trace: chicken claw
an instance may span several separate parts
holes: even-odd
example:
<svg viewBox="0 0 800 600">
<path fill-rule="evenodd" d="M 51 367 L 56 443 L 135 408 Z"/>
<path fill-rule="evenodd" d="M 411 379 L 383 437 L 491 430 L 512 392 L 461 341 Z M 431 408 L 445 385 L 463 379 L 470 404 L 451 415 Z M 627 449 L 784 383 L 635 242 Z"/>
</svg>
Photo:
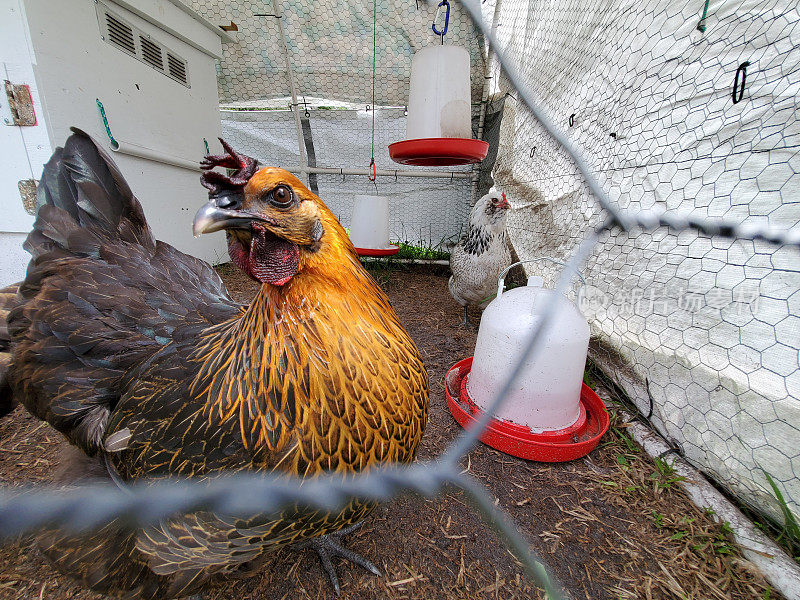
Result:
<svg viewBox="0 0 800 600">
<path fill-rule="evenodd" d="M 380 570 L 370 561 L 355 552 L 344 547 L 341 542 L 343 537 L 364 525 L 362 521 L 336 532 L 316 537 L 301 543 L 296 547 L 301 548 L 311 547 L 318 553 L 324 569 L 328 575 L 337 597 L 340 595 L 340 587 L 336 571 L 331 559 L 336 556 L 341 557 L 368 570 L 378 577 L 382 577 Z"/>
</svg>

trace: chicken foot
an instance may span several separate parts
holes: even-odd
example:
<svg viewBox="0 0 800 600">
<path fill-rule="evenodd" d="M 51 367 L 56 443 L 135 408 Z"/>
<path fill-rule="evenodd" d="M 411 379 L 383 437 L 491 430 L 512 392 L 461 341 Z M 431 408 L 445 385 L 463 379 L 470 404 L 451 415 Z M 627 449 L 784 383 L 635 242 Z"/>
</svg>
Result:
<svg viewBox="0 0 800 600">
<path fill-rule="evenodd" d="M 337 596 L 341 595 L 338 577 L 331 558 L 337 556 L 345 559 L 364 568 L 380 578 L 382 575 L 380 570 L 370 561 L 353 551 L 348 549 L 342 545 L 342 537 L 354 531 L 363 525 L 362 521 L 336 532 L 316 537 L 301 543 L 296 547 L 301 548 L 311 547 L 316 551 L 329 578 Z"/>
<path fill-rule="evenodd" d="M 477 327 L 470 322 L 468 316 L 468 305 L 464 305 L 464 315 L 462 321 L 455 326 L 462 329 L 477 329 Z"/>
</svg>

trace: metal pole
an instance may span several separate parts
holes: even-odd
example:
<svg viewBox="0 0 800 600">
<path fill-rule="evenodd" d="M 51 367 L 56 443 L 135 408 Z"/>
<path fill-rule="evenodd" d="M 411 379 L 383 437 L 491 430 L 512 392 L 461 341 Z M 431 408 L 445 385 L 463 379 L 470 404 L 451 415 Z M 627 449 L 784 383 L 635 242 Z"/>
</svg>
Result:
<svg viewBox="0 0 800 600">
<path fill-rule="evenodd" d="M 486 112 L 486 106 L 488 101 L 490 85 L 494 68 L 496 56 L 486 39 L 485 45 L 486 49 L 484 79 L 482 98 L 479 119 L 477 134 L 477 139 L 481 140 L 483 135 Z M 480 177 L 479 165 L 473 167 L 472 176 L 472 187 L 471 191 L 470 204 L 473 206 L 477 199 L 477 189 Z M 497 0 L 495 6 L 492 25 L 492 33 L 495 34 L 500 13 L 500 7 L 502 0 Z"/>
<path fill-rule="evenodd" d="M 287 39 L 283 25 L 283 15 L 278 5 L 278 0 L 273 0 L 272 2 L 283 46 L 291 92 L 292 102 L 292 108 L 295 120 L 300 160 L 301 166 L 299 170 L 300 179 L 305 178 L 305 183 L 309 185 L 308 176 L 308 164 L 298 106 L 296 86 L 295 84 Z"/>
<path fill-rule="evenodd" d="M 472 176 L 470 172 L 434 171 L 377 169 L 375 173 L 379 176 L 410 177 L 419 177 L 456 180 L 457 179 L 468 179 Z M 372 170 L 368 169 L 340 168 L 306 167 L 306 172 L 310 173 L 336 175 L 361 175 L 372 176 Z M 297 172 L 299 169 L 288 168 L 287 170 Z"/>
</svg>

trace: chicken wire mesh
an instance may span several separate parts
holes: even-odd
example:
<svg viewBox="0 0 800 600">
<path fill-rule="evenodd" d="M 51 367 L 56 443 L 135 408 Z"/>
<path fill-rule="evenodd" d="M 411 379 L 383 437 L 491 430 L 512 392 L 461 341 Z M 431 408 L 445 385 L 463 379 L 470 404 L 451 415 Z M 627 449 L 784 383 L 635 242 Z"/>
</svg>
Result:
<svg viewBox="0 0 800 600">
<path fill-rule="evenodd" d="M 503 0 L 498 18 L 500 41 L 544 112 L 587 159 L 589 170 L 616 205 L 630 212 L 659 208 L 693 215 L 794 228 L 800 219 L 800 126 L 796 97 L 800 86 L 800 14 L 791 3 L 741 2 L 709 3 L 701 32 L 702 3 L 681 1 L 654 5 L 596 2 L 518 2 Z M 592 358 L 626 390 L 641 412 L 686 458 L 752 507 L 783 519 L 764 472 L 776 479 L 795 514 L 800 510 L 800 455 L 796 446 L 800 425 L 798 350 L 800 346 L 800 278 L 795 250 L 762 243 L 703 236 L 694 231 L 658 232 L 617 232 L 603 237 L 587 263 L 582 308 L 593 328 Z M 495 68 L 493 75 L 498 92 L 507 92 L 495 177 L 517 207 L 509 218 L 509 235 L 520 258 L 569 255 L 588 230 L 605 218 L 569 157 L 522 105 Z"/>
<path fill-rule="evenodd" d="M 789 3 L 676 1 L 650 6 L 622 2 L 497 0 L 481 3 L 484 21 L 495 26 L 499 42 L 546 114 L 588 159 L 590 171 L 615 204 L 630 211 L 663 208 L 696 215 L 791 227 L 800 220 L 800 128 L 796 111 L 800 77 L 798 9 Z M 759 243 L 716 239 L 689 232 L 674 234 L 663 230 L 650 233 L 617 233 L 604 238 L 587 264 L 581 305 L 593 328 L 592 358 L 626 390 L 640 411 L 686 458 L 749 505 L 778 519 L 782 514 L 762 471 L 775 478 L 796 513 L 800 511 L 800 455 L 794 446 L 800 424 L 798 353 L 800 284 L 794 251 Z M 376 168 L 394 170 L 385 147 L 405 137 L 405 109 L 412 52 L 439 41 L 430 29 L 436 6 L 423 3 L 295 3 L 195 2 L 193 7 L 209 18 L 240 25 L 237 43 L 227 51 L 219 70 L 224 134 L 246 153 L 300 172 L 316 167 L 345 169 L 370 164 L 374 116 Z M 490 139 L 497 147 L 493 175 L 515 205 L 507 228 L 518 258 L 565 257 L 604 216 L 567 153 L 527 111 L 495 62 L 486 69 L 483 43 L 464 10 L 453 9 L 446 41 L 469 49 L 472 67 L 473 134 L 482 128 L 485 108 L 502 113 L 499 130 Z M 456 241 L 478 192 L 467 179 L 380 177 L 375 187 L 363 176 L 309 175 L 310 181 L 347 226 L 356 192 L 390 196 L 390 239 L 435 247 Z M 375 46 L 376 110 L 371 110 L 372 42 Z M 465 177 L 468 168 L 452 168 L 449 172 Z"/>
<path fill-rule="evenodd" d="M 412 55 L 421 48 L 442 41 L 431 29 L 438 10 L 425 2 L 308 2 L 303 0 L 272 3 L 237 0 L 229 2 L 189 2 L 194 10 L 216 23 L 237 23 L 236 44 L 228 45 L 218 68 L 223 134 L 236 148 L 269 164 L 277 164 L 308 178 L 311 185 L 348 227 L 355 194 L 375 194 L 390 197 L 390 239 L 430 249 L 456 242 L 468 216 L 472 194 L 469 167 L 428 168 L 423 171 L 440 173 L 439 178 L 407 177 L 393 173 L 404 167 L 390 160 L 387 145 L 405 139 L 405 117 Z M 452 10 L 449 19 L 444 42 L 462 46 L 470 52 L 474 127 L 477 131 L 484 80 L 484 44 L 465 11 Z M 361 176 L 309 173 L 309 169 L 362 170 Z M 366 177 L 374 155 L 375 169 L 393 171 L 378 178 L 374 186 Z M 444 15 L 437 22 L 439 31 L 444 27 Z"/>
<path fill-rule="evenodd" d="M 298 134 L 292 110 L 286 108 L 292 98 L 282 98 L 277 101 L 284 107 L 268 110 L 253 110 L 252 105 L 275 106 L 276 102 L 251 103 L 251 108 L 222 109 L 223 137 L 238 150 L 267 164 L 281 166 L 296 173 L 307 173 L 309 184 L 346 226 L 350 226 L 355 194 L 388 196 L 390 205 L 389 222 L 390 240 L 425 248 L 442 248 L 457 240 L 470 211 L 471 185 L 469 167 L 439 167 L 425 170 L 441 175 L 437 178 L 402 176 L 409 169 L 390 160 L 387 149 L 388 144 L 405 139 L 405 107 L 378 107 L 374 109 L 375 127 L 375 169 L 388 174 L 378 176 L 373 184 L 365 174 L 358 175 L 346 174 L 344 170 L 367 171 L 371 160 L 371 150 L 373 109 L 367 105 L 356 106 L 351 103 L 335 103 L 316 98 L 308 98 L 299 108 L 302 131 L 302 141 L 309 163 L 304 167 L 298 144 Z M 308 172 L 308 167 L 335 172 Z"/>
<path fill-rule="evenodd" d="M 637 4 L 506 2 L 483 5 L 484 14 L 497 26 L 507 77 L 495 65 L 493 84 L 505 103 L 495 175 L 516 207 L 509 222 L 509 234 L 521 259 L 544 254 L 567 259 L 570 268 L 584 264 L 588 285 L 581 300 L 596 335 L 594 358 L 606 366 L 637 401 L 637 407 L 692 461 L 743 498 L 767 511 L 771 505 L 759 468 L 771 473 L 796 511 L 798 454 L 791 444 L 797 433 L 797 303 L 798 191 L 797 56 L 785 50 L 798 44 L 798 9 L 751 2 L 710 6 L 704 32 L 696 30 L 703 8 L 687 1 L 652 8 Z M 49 522 L 88 527 L 121 515 L 137 522 L 152 522 L 176 512 L 206 508 L 221 511 L 270 510 L 296 501 L 328 509 L 350 495 L 385 500 L 404 488 L 432 495 L 446 482 L 466 487 L 545 587 L 552 585 L 517 532 L 493 510 L 491 499 L 458 472 L 457 461 L 478 438 L 478 427 L 464 434 L 441 460 L 404 469 L 383 470 L 345 482 L 325 478 L 304 485 L 241 475 L 211 486 L 198 483 L 120 490 L 48 492 L 22 497 L 4 491 L 0 503 L 0 528 L 6 537 Z M 292 111 L 226 111 L 226 134 L 241 136 L 242 150 L 273 164 L 298 160 L 309 176 L 311 163 L 297 132 L 300 113 L 321 132 L 326 118 L 293 102 Z M 230 49 L 220 69 L 221 95 L 226 98 L 226 77 L 251 81 L 254 98 L 287 98 L 288 75 L 266 45 L 256 52 L 272 72 L 247 53 L 246 43 Z M 196 3 L 195 9 L 218 22 L 232 17 L 238 3 Z M 328 12 L 287 1 L 283 9 L 294 14 L 300 29 Z M 349 129 L 363 133 L 359 108 L 345 106 L 330 120 L 357 123 Z M 333 89 L 343 102 L 364 101 L 364 96 L 346 96 L 344 79 L 365 80 L 344 70 Z M 349 133 L 320 152 L 335 170 Z M 336 173 L 319 173 L 316 183 L 323 189 L 349 191 Z M 392 97 L 386 97 L 380 120 L 400 119 Z M 288 42 L 296 60 L 317 47 Z M 427 190 L 443 181 L 431 178 L 407 183 Z M 566 290 L 571 277 L 569 268 L 561 270 L 557 290 Z M 529 341 L 527 353 L 535 353 L 546 324 Z M 305 82 L 297 89 L 311 96 L 324 88 Z M 743 91 L 736 103 L 730 87 L 735 81 Z M 309 82 L 325 60 L 305 70 Z M 576 156 L 571 146 L 581 147 L 585 161 Z M 447 185 L 467 185 L 453 176 Z M 366 147 L 360 133 L 351 138 Z M 347 205 L 333 209 L 345 215 Z M 443 187 L 435 195 L 446 200 Z"/>
</svg>

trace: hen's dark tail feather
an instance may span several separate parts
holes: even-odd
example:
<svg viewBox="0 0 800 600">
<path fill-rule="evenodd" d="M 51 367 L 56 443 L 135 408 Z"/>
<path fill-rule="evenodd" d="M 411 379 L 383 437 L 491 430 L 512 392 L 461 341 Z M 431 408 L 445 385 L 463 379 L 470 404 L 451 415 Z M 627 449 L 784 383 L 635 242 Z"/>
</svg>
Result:
<svg viewBox="0 0 800 600">
<path fill-rule="evenodd" d="M 87 451 L 95 450 L 104 429 L 111 405 L 118 400 L 120 377 L 156 341 L 140 334 L 125 309 L 144 294 L 131 297 L 130 280 L 148 264 L 158 247 L 139 203 L 110 156 L 84 132 L 74 128 L 63 148 L 58 148 L 44 168 L 37 191 L 36 220 L 23 246 L 32 256 L 24 282 L 19 285 L 17 301 L 7 316 L 8 331 L 13 345 L 6 383 L 30 412 L 49 423 Z"/>
<path fill-rule="evenodd" d="M 111 234 L 115 239 L 144 246 L 150 249 L 155 247 L 155 239 L 146 221 L 141 206 L 111 158 L 87 133 L 72 127 L 74 134 L 69 137 L 63 148 L 58 148 L 44 168 L 42 178 L 37 190 L 37 216 L 34 228 L 25 243 L 25 248 L 32 254 L 34 263 L 42 255 L 58 249 L 68 250 L 75 254 L 91 254 L 97 250 L 99 238 L 108 238 Z"/>
<path fill-rule="evenodd" d="M 17 294 L 20 283 L 17 283 L 0 290 L 0 419 L 12 411 L 16 405 L 10 386 L 7 379 L 7 373 L 11 359 L 11 339 L 8 331 L 7 318 L 10 311 L 17 303 Z"/>
</svg>

